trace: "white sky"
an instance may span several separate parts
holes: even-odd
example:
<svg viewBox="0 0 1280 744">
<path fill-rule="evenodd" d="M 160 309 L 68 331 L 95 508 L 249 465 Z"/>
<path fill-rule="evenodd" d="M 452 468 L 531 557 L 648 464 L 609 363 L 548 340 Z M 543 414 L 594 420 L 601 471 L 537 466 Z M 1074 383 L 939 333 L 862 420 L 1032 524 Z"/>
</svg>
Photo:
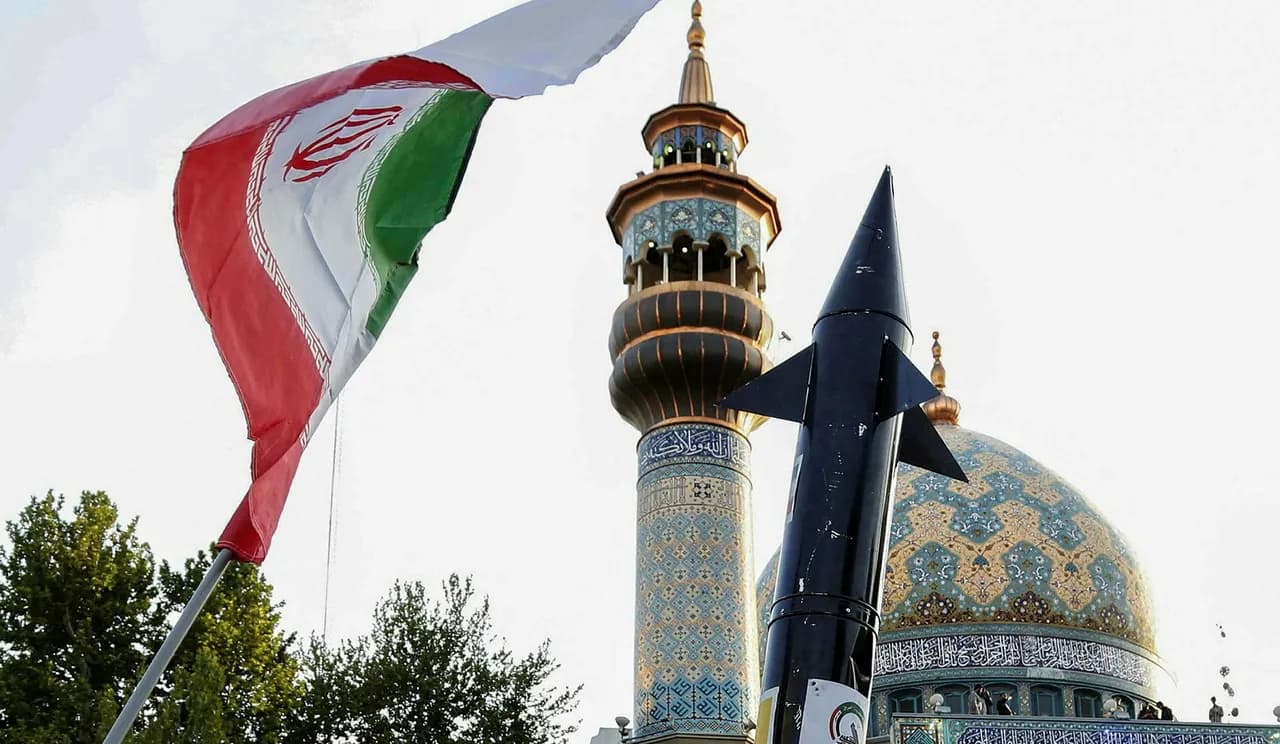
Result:
<svg viewBox="0 0 1280 744">
<path fill-rule="evenodd" d="M 753 138 L 740 167 L 780 197 L 784 229 L 769 255 L 769 307 L 795 341 L 774 349 L 777 359 L 798 351 L 884 163 L 893 164 L 918 363 L 927 370 L 929 330 L 942 330 L 951 391 L 963 404 L 961 424 L 1011 442 L 1063 474 L 1105 511 L 1142 557 L 1159 612 L 1161 649 L 1182 685 L 1164 697 L 1183 718 L 1202 719 L 1227 662 L 1244 721 L 1268 721 L 1280 699 L 1274 422 L 1277 208 L 1280 191 L 1280 3 L 1101 0 L 1070 2 L 707 2 L 704 20 L 718 101 L 746 120 Z M 629 40 L 574 85 L 535 99 L 494 104 L 451 219 L 428 237 L 418 280 L 344 398 L 330 635 L 363 633 L 374 603 L 397 577 L 436 584 L 450 571 L 470 573 L 492 597 L 498 630 L 519 650 L 550 636 L 566 681 L 582 681 L 583 739 L 631 708 L 635 434 L 609 407 L 607 326 L 625 288 L 603 212 L 616 187 L 649 163 L 638 132 L 647 115 L 675 100 L 689 4 L 668 0 L 641 22 Z M 181 149 L 211 122 L 259 93 L 353 61 L 416 48 L 499 11 L 513 0 L 391 0 L 182 3 L 157 0 L 0 3 L 0 211 L 0 517 L 10 519 L 32 493 L 107 489 L 161 557 L 178 562 L 217 535 L 247 486 L 248 449 L 239 407 L 183 274 L 171 228 L 171 187 Z M 305 459 L 265 570 L 284 602 L 286 625 L 305 634 L 321 626 L 332 426 L 325 425 Z M 795 427 L 773 421 L 754 436 L 756 565 L 777 546 Z"/>
</svg>

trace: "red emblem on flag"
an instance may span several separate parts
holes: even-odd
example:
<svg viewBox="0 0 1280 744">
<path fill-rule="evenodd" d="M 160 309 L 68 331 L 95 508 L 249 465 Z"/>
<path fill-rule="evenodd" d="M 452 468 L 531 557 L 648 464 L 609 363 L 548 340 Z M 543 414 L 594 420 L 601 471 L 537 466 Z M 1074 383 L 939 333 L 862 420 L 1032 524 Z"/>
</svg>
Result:
<svg viewBox="0 0 1280 744">
<path fill-rule="evenodd" d="M 299 183 L 322 177 L 333 168 L 356 153 L 365 150 L 373 144 L 380 128 L 394 125 L 403 109 L 400 105 L 376 108 L 356 108 L 348 115 L 324 127 L 317 138 L 308 144 L 297 147 L 285 166 L 284 179 Z"/>
</svg>

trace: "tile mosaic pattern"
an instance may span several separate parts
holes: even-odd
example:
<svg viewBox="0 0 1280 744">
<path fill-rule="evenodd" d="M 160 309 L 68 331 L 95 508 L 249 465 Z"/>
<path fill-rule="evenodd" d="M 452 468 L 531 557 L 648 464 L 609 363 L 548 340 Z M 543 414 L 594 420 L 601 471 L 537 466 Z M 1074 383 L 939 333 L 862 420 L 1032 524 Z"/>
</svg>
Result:
<svg viewBox="0 0 1280 744">
<path fill-rule="evenodd" d="M 885 581 L 883 630 L 950 623 L 1021 622 L 1074 627 L 1120 638 L 1153 651 L 1154 631 L 1145 584 L 1138 565 L 1123 538 L 1087 500 L 1060 477 L 1025 454 L 998 440 L 951 425 L 938 429 L 970 478 L 970 484 L 958 483 L 904 464 L 900 470 Z"/>
<path fill-rule="evenodd" d="M 704 198 L 665 201 L 638 213 L 623 231 L 622 242 L 624 265 L 642 256 L 636 253 L 651 240 L 660 245 L 671 245 L 676 234 L 685 232 L 696 241 L 709 241 L 712 235 L 720 235 L 731 248 L 750 247 L 759 266 L 763 264 L 760 222 L 731 203 Z"/>
<path fill-rule="evenodd" d="M 1280 725 L 1218 725 L 1202 723 L 1177 723 L 1152 721 L 1070 720 L 1047 718 L 985 717 L 938 718 L 929 716 L 898 716 L 892 726 L 890 744 L 1280 744 Z"/>
<path fill-rule="evenodd" d="M 1104 641 L 1111 636 L 1154 652 L 1154 631 L 1147 591 L 1140 569 L 1123 538 L 1087 500 L 1060 477 L 1020 451 L 996 439 L 954 426 L 943 426 L 938 429 L 971 480 L 965 485 L 908 465 L 900 465 L 885 578 L 882 632 L 955 624 L 1018 623 L 1058 626 Z M 776 563 L 771 560 L 756 591 L 761 603 L 766 606 L 776 580 Z"/>
<path fill-rule="evenodd" d="M 653 431 L 641 440 L 638 450 L 637 568 L 635 676 L 635 730 L 638 738 L 670 733 L 743 735 L 743 724 L 753 711 L 759 678 L 750 535 L 750 484 L 747 467 L 748 441 L 728 428 L 704 424 L 676 424 Z"/>
<path fill-rule="evenodd" d="M 1163 673 L 1157 665 L 1135 652 L 1109 644 L 1086 640 L 1042 636 L 991 633 L 970 635 L 955 635 L 896 640 L 880 639 L 873 672 L 878 676 L 947 669 L 1012 668 L 1046 669 L 1089 673 L 1114 677 L 1145 689 L 1152 688 Z"/>
</svg>

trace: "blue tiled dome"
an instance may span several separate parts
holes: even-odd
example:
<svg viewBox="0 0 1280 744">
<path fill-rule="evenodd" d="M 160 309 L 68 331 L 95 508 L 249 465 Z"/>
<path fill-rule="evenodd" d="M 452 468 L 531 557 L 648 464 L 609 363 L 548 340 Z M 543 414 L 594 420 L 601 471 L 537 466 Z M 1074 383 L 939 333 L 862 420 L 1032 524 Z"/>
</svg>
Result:
<svg viewBox="0 0 1280 744">
<path fill-rule="evenodd" d="M 968 485 L 904 464 L 899 468 L 883 599 L 882 635 L 892 637 L 895 631 L 950 625 L 1015 624 L 1053 626 L 1114 638 L 1154 653 L 1154 632 L 1147 590 L 1139 566 L 1123 539 L 1098 510 L 1062 478 L 1022 452 L 994 438 L 955 426 L 943 425 L 938 430 L 970 478 Z M 776 579 L 776 552 L 757 582 L 763 630 Z M 1050 628 L 1040 628 L 1040 635 L 1058 635 Z"/>
</svg>

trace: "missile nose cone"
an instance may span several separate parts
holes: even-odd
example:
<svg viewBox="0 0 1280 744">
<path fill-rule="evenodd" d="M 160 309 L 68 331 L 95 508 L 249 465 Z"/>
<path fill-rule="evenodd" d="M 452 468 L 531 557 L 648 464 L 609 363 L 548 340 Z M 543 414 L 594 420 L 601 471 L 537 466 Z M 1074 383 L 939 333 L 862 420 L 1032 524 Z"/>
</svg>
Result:
<svg viewBox="0 0 1280 744">
<path fill-rule="evenodd" d="M 886 166 L 853 238 L 845 258 L 832 284 L 819 318 L 844 312 L 875 311 L 893 316 L 909 327 L 909 317 L 901 271 L 891 169 Z"/>
</svg>

